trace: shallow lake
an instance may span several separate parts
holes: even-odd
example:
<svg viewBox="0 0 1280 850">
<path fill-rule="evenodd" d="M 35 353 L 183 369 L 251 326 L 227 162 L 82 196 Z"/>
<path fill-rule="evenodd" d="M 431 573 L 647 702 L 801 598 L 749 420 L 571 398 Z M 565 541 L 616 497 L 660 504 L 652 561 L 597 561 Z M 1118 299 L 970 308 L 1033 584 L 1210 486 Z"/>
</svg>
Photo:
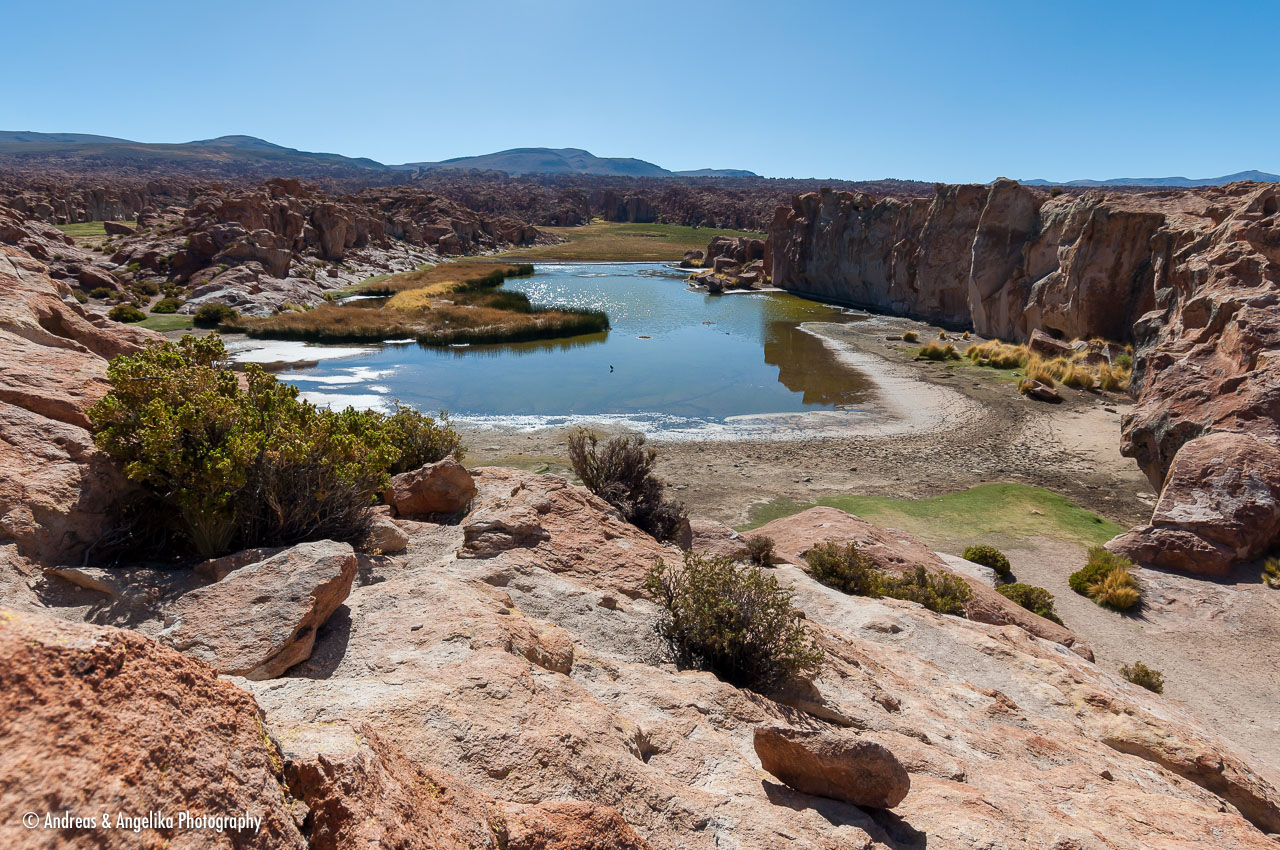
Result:
<svg viewBox="0 0 1280 850">
<path fill-rule="evenodd" d="M 609 332 L 564 340 L 437 349 L 402 343 L 368 348 L 307 346 L 301 356 L 320 362 L 279 373 L 316 403 L 380 407 L 395 399 L 428 412 L 447 409 L 458 422 L 527 428 L 592 420 L 629 425 L 651 433 L 694 435 L 760 425 L 773 419 L 794 420 L 793 414 L 824 410 L 866 414 L 872 385 L 856 370 L 844 365 L 820 338 L 799 328 L 803 322 L 858 322 L 863 316 L 780 292 L 712 296 L 688 290 L 685 272 L 659 264 L 538 264 L 535 276 L 508 280 L 504 286 L 526 292 L 534 303 L 603 309 L 611 316 Z M 265 349 L 241 355 L 241 359 L 271 360 L 287 346 L 297 358 L 299 343 L 268 343 Z"/>
</svg>

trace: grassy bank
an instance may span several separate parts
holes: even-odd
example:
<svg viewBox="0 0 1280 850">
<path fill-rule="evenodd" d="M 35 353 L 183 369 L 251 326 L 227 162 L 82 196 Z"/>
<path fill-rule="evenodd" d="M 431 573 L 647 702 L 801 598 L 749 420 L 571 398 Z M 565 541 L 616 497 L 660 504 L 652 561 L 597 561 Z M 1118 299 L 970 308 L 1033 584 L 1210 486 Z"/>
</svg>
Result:
<svg viewBox="0 0 1280 850">
<path fill-rule="evenodd" d="M 974 541 L 1008 543 L 1035 536 L 1076 541 L 1086 545 L 1099 545 L 1125 530 L 1119 525 L 1096 515 L 1053 491 L 1015 483 L 1003 482 L 976 486 L 963 492 L 915 500 L 871 496 L 837 495 L 809 503 L 780 499 L 752 507 L 748 528 L 753 528 L 777 518 L 794 514 L 814 506 L 828 506 L 851 513 L 880 526 L 900 528 L 936 546 L 962 547 Z"/>
<path fill-rule="evenodd" d="M 138 326 L 162 333 L 188 329 L 193 326 L 193 319 L 191 315 L 169 314 L 149 314 L 147 318 L 136 324 Z"/>
<path fill-rule="evenodd" d="M 604 312 L 535 307 L 524 293 L 497 289 L 506 278 L 531 274 L 532 266 L 498 264 L 485 268 L 473 265 L 445 264 L 376 281 L 363 288 L 363 294 L 392 296 L 385 306 L 374 308 L 329 303 L 310 310 L 286 312 L 264 318 L 238 318 L 226 324 L 225 328 L 259 338 L 288 339 L 327 343 L 373 342 L 411 338 L 425 345 L 492 344 L 560 338 L 600 332 L 609 329 L 608 317 Z"/>
<path fill-rule="evenodd" d="M 705 249 L 712 238 L 718 236 L 748 236 L 763 238 L 762 233 L 660 224 L 636 224 L 596 221 L 579 227 L 544 227 L 540 229 L 564 238 L 565 242 L 556 245 L 515 248 L 499 256 L 512 259 L 584 261 L 673 261 L 682 259 L 686 251 Z"/>
</svg>

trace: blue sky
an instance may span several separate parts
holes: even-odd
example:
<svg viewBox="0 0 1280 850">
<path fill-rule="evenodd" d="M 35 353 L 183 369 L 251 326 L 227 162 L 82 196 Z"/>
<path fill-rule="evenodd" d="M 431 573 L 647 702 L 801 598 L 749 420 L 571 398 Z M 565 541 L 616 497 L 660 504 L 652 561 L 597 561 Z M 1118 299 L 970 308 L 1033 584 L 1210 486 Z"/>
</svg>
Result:
<svg viewBox="0 0 1280 850">
<path fill-rule="evenodd" d="M 190 3 L 72 1 L 59 3 L 10 2 L 4 12 L 8 37 L 0 54 L 0 129 L 89 132 L 150 141 L 181 141 L 242 132 L 292 147 L 398 162 L 432 160 L 522 146 L 581 147 L 603 156 L 636 156 L 673 169 L 736 166 L 775 176 L 985 181 L 998 177 L 1212 176 L 1253 168 L 1280 173 L 1280 3 L 1270 2 L 885 2 L 617 2 L 609 0 L 467 0 L 459 2 L 337 2 L 333 0 Z"/>
</svg>

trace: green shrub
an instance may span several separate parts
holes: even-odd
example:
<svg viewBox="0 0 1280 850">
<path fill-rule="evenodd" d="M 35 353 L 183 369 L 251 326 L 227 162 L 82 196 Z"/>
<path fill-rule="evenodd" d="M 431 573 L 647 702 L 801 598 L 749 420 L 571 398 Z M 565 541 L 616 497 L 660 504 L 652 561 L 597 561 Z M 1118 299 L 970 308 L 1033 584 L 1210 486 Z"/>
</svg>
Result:
<svg viewBox="0 0 1280 850">
<path fill-rule="evenodd" d="M 764 535 L 753 535 L 746 538 L 745 542 L 748 552 L 748 561 L 762 567 L 768 566 L 772 563 L 775 544 L 773 539 Z"/>
<path fill-rule="evenodd" d="M 160 294 L 160 285 L 154 281 L 136 281 L 130 288 L 133 293 L 143 296 L 154 296 Z"/>
<path fill-rule="evenodd" d="M 108 318 L 118 322 L 129 323 L 142 321 L 147 317 L 144 313 L 131 304 L 120 304 L 111 308 L 108 312 Z"/>
<path fill-rule="evenodd" d="M 1265 585 L 1271 588 L 1280 588 L 1280 559 L 1274 558 L 1270 558 L 1265 561 L 1262 573 L 1262 580 Z"/>
<path fill-rule="evenodd" d="M 853 542 L 842 547 L 829 541 L 811 548 L 804 556 L 813 577 L 820 582 L 850 595 L 894 598 L 916 602 L 933 611 L 962 617 L 966 616 L 965 604 L 972 598 L 972 590 L 962 578 L 949 573 L 930 573 L 924 566 L 917 566 L 914 571 L 902 576 L 889 574 L 875 567 L 871 559 L 861 553 Z"/>
<path fill-rule="evenodd" d="M 588 489 L 618 509 L 623 518 L 661 541 L 673 540 L 687 520 L 684 505 L 664 499 L 665 485 L 653 472 L 657 451 L 647 447 L 644 435 L 631 435 L 612 438 L 601 447 L 595 434 L 579 427 L 568 438 L 569 458 L 575 473 Z"/>
<path fill-rule="evenodd" d="M 451 428 L 447 414 L 442 410 L 438 420 L 422 414 L 418 410 L 396 403 L 395 412 L 386 417 L 385 427 L 391 442 L 398 454 L 390 469 L 391 475 L 403 473 L 440 460 L 451 455 L 460 462 L 464 455 L 464 448 L 459 434 Z"/>
<path fill-rule="evenodd" d="M 645 587 L 664 611 L 656 627 L 680 668 L 707 670 L 733 685 L 765 691 L 787 679 L 816 673 L 821 668 L 822 652 L 791 603 L 793 593 L 756 565 L 739 565 L 726 557 L 707 558 L 687 551 L 682 566 L 669 566 L 661 559 L 646 576 Z"/>
<path fill-rule="evenodd" d="M 820 582 L 848 594 L 863 596 L 879 596 L 884 573 L 874 567 L 873 562 L 859 551 L 857 545 L 851 542 L 842 548 L 837 543 L 829 541 L 813 546 L 804 556 L 812 576 Z"/>
<path fill-rule="evenodd" d="M 83 304 L 88 302 L 89 298 L 88 294 L 80 289 L 72 289 L 72 295 L 77 302 Z"/>
<path fill-rule="evenodd" d="M 1064 190 L 1061 186 L 1053 186 L 1049 191 L 1050 197 L 1055 198 L 1063 194 Z"/>
<path fill-rule="evenodd" d="M 1001 579 L 1007 581 L 1013 577 L 1010 563 L 1007 557 L 998 549 L 988 545 L 980 544 L 968 546 L 961 555 L 964 559 L 993 569 Z"/>
<path fill-rule="evenodd" d="M 1048 591 L 1043 588 L 1021 583 L 1009 583 L 996 586 L 997 592 L 1024 608 L 1036 614 L 1060 625 L 1065 625 L 1054 609 L 1054 596 Z"/>
<path fill-rule="evenodd" d="M 227 305 L 219 303 L 207 303 L 198 308 L 193 317 L 194 325 L 202 327 L 216 327 L 224 323 L 235 320 L 238 316 L 238 312 Z"/>
<path fill-rule="evenodd" d="M 151 309 L 152 314 L 175 314 L 182 305 L 182 300 L 172 297 L 167 297 L 158 301 Z"/>
<path fill-rule="evenodd" d="M 1136 661 L 1131 665 L 1125 665 L 1120 668 L 1121 675 L 1127 680 L 1157 694 L 1163 694 L 1164 678 L 1161 672 L 1147 666 L 1140 661 Z"/>
<path fill-rule="evenodd" d="M 115 291 L 110 288 L 103 286 L 92 289 L 89 293 L 89 298 L 104 299 L 109 298 L 115 295 Z"/>
<path fill-rule="evenodd" d="M 115 357 L 108 366 L 109 393 L 89 410 L 97 446 L 122 465 L 125 475 L 151 494 L 147 521 L 166 530 L 171 545 L 207 557 L 246 547 L 287 545 L 317 539 L 355 540 L 368 532 L 371 505 L 401 453 L 393 441 L 403 429 L 388 427 L 388 417 L 370 411 L 331 411 L 297 400 L 298 390 L 252 365 L 246 369 L 244 388 L 228 364 L 220 336 L 152 344 L 138 354 Z"/>
<path fill-rule="evenodd" d="M 966 604 L 972 599 L 972 589 L 961 577 L 948 573 L 931 573 L 923 566 L 917 566 L 913 572 L 902 576 L 887 575 L 882 579 L 880 591 L 883 596 L 916 602 L 935 612 L 962 617 L 966 616 Z"/>
</svg>

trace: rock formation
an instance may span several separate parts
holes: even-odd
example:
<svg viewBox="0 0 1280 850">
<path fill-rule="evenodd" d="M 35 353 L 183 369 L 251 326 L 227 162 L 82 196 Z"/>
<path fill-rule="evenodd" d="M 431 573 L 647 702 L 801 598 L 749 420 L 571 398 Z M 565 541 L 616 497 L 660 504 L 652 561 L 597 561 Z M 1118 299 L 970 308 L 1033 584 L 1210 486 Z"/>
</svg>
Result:
<svg viewBox="0 0 1280 850">
<path fill-rule="evenodd" d="M 1280 188 L 1269 184 L 1234 184 L 1218 189 L 1140 193 L 1093 192 L 1057 197 L 1004 179 L 989 186 L 940 186 L 934 199 L 877 199 L 866 194 L 828 191 L 796 197 L 790 208 L 780 208 L 770 226 L 767 263 L 776 286 L 837 301 L 972 329 L 984 336 L 1024 340 L 1041 330 L 1058 339 L 1097 336 L 1136 344 L 1133 390 L 1139 403 L 1123 423 L 1122 451 L 1136 460 L 1157 489 L 1167 487 L 1171 468 L 1180 467 L 1178 490 L 1186 494 L 1189 481 L 1205 493 L 1200 503 L 1241 498 L 1251 502 L 1248 512 L 1264 511 L 1273 478 L 1260 489 L 1225 495 L 1214 490 L 1218 474 L 1213 465 L 1248 456 L 1194 453 L 1179 463 L 1179 453 L 1190 440 L 1216 432 L 1247 434 L 1274 448 L 1280 444 L 1280 382 L 1276 354 L 1280 340 Z M 1155 531 L 1138 532 L 1115 545 L 1142 560 L 1196 572 L 1221 573 L 1238 561 L 1255 557 L 1275 541 L 1269 525 L 1242 535 L 1239 525 L 1167 510 L 1152 519 Z M 1176 538 L 1178 553 L 1155 557 L 1159 541 Z M 1223 516 L 1238 510 L 1222 503 L 1212 510 Z M 1182 497 L 1172 492 L 1161 501 L 1171 505 Z"/>
<path fill-rule="evenodd" d="M 123 326 L 87 311 L 72 298 L 68 284 L 50 278 L 47 266 L 19 248 L 1 243 L 9 240 L 27 249 L 46 241 L 41 230 L 19 230 L 0 237 L 0 470 L 0 541 L 14 541 L 25 555 L 50 561 L 77 560 L 111 528 L 126 486 L 121 476 L 98 454 L 88 430 L 87 407 L 106 393 L 106 358 L 135 350 L 154 335 L 142 329 Z"/>
</svg>

